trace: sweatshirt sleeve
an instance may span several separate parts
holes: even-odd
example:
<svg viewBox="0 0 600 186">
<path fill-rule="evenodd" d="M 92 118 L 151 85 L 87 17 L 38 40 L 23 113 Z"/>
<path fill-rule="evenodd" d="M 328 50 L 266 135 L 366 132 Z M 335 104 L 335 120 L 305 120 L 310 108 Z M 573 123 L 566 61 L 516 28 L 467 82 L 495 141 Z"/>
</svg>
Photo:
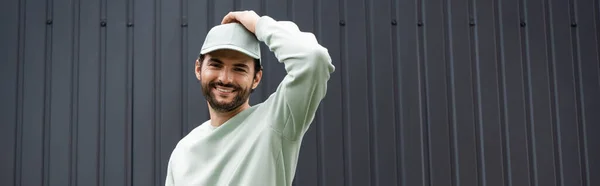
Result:
<svg viewBox="0 0 600 186">
<path fill-rule="evenodd" d="M 316 111 L 327 90 L 327 82 L 335 68 L 332 63 L 327 49 L 320 45 L 312 33 L 305 32 L 301 32 L 295 23 L 287 21 L 276 21 L 270 17 L 266 16 L 262 16 L 257 23 L 255 32 L 258 40 L 264 42 L 273 53 L 280 63 L 284 64 L 287 74 L 277 88 L 276 92 L 272 94 L 264 104 L 269 106 L 269 113 L 276 122 L 271 127 L 282 134 L 285 139 L 292 140 L 297 140 L 305 133 L 313 119 Z"/>
</svg>

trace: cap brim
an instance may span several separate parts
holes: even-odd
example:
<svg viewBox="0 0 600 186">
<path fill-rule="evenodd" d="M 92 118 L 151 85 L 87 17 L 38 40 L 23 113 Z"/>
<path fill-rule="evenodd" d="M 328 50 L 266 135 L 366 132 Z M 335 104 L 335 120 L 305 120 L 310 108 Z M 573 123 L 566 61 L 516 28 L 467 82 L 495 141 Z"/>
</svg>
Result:
<svg viewBox="0 0 600 186">
<path fill-rule="evenodd" d="M 200 54 L 202 54 L 203 55 L 217 50 L 226 49 L 234 50 L 245 54 L 255 59 L 260 59 L 260 56 L 257 55 L 252 53 L 247 50 L 237 46 L 233 45 L 217 45 L 215 46 L 208 47 L 206 48 L 201 50 Z"/>
</svg>

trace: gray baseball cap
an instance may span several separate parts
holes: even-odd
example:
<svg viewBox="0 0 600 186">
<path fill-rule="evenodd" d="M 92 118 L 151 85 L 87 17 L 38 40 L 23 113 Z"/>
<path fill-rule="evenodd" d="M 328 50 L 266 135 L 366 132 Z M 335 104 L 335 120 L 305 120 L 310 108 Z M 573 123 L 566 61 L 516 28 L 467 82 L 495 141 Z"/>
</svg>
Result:
<svg viewBox="0 0 600 186">
<path fill-rule="evenodd" d="M 246 29 L 242 24 L 238 23 L 228 23 L 215 26 L 209 30 L 201 49 L 200 54 L 201 55 L 217 50 L 224 49 L 229 49 L 241 52 L 251 57 L 256 59 L 260 59 L 260 43 L 255 35 Z"/>
</svg>

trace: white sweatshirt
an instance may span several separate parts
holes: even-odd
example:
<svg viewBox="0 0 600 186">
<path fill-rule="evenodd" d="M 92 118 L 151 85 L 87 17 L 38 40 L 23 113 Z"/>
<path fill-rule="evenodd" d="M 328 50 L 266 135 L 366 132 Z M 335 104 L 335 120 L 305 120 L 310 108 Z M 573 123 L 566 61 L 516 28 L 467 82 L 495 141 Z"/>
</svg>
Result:
<svg viewBox="0 0 600 186">
<path fill-rule="evenodd" d="M 303 136 L 313 120 L 318 106 L 326 93 L 327 85 L 330 75 L 335 69 L 331 62 L 327 49 L 320 45 L 313 34 L 300 31 L 294 23 L 286 21 L 276 21 L 267 16 L 262 16 L 257 23 L 255 32 L 259 41 L 264 42 L 275 55 L 280 62 L 284 63 L 287 74 L 275 92 L 264 102 L 253 106 L 241 112 L 216 128 L 212 127 L 209 120 L 194 129 L 182 139 L 178 143 L 171 155 L 168 165 L 165 185 L 189 186 L 193 185 L 212 186 L 230 185 L 253 186 L 280 186 L 291 185 L 294 178 L 301 143 Z"/>
</svg>

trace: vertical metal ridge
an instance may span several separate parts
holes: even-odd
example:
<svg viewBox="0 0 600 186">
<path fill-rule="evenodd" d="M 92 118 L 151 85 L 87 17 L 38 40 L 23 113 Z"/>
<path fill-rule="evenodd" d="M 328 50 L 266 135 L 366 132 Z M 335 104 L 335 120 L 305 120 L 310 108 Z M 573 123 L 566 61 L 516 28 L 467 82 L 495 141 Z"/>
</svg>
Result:
<svg viewBox="0 0 600 186">
<path fill-rule="evenodd" d="M 392 75 L 393 95 L 392 99 L 394 118 L 393 117 L 394 137 L 395 150 L 396 172 L 396 181 L 395 179 L 397 185 L 403 185 L 404 175 L 403 167 L 404 163 L 403 161 L 404 157 L 403 152 L 404 146 L 401 139 L 401 135 L 403 131 L 401 126 L 402 126 L 401 116 L 402 114 L 401 107 L 402 109 L 402 99 L 400 88 L 401 81 L 398 67 L 401 62 L 399 59 L 398 40 L 398 30 L 396 25 L 392 25 L 390 30 L 391 38 L 391 47 Z M 397 13 L 398 5 L 397 0 L 390 0 L 390 8 L 391 18 L 397 23 L 398 16 Z"/>
<path fill-rule="evenodd" d="M 99 118 L 100 120 L 98 124 L 98 150 L 99 154 L 98 161 L 98 175 L 97 177 L 99 185 L 105 185 L 106 180 L 106 113 L 106 81 L 107 71 L 106 67 L 107 57 L 107 31 L 106 27 L 101 24 L 106 25 L 107 9 L 107 0 L 100 0 L 100 13 L 101 25 L 99 34 L 100 52 L 99 54 L 100 58 L 99 63 L 100 61 L 99 75 L 100 73 L 99 84 L 100 96 L 99 103 L 100 106 L 99 111 L 100 111 Z"/>
<path fill-rule="evenodd" d="M 429 98 L 427 95 L 428 90 L 427 86 L 428 80 L 427 71 L 427 67 L 425 64 L 427 60 L 427 51 L 425 50 L 427 46 L 426 41 L 426 27 L 423 23 L 425 12 L 425 7 L 423 4 L 425 0 L 415 0 L 417 5 L 417 25 L 420 30 L 417 34 L 418 36 L 418 47 L 419 71 L 420 101 L 422 106 L 420 111 L 421 129 L 422 134 L 421 135 L 422 139 L 421 143 L 423 162 L 422 161 L 423 171 L 423 175 L 422 179 L 424 185 L 430 185 L 431 181 L 431 160 L 430 151 L 429 128 L 429 116 L 428 107 Z"/>
<path fill-rule="evenodd" d="M 188 41 L 188 26 L 183 26 L 188 24 L 188 13 L 187 9 L 188 5 L 188 0 L 180 0 L 180 5 L 181 37 L 181 55 L 180 59 L 181 63 L 181 67 L 180 71 L 181 75 L 181 84 L 182 88 L 181 97 L 182 101 L 181 102 L 181 108 L 182 110 L 181 115 L 182 119 L 181 136 L 182 137 L 187 133 L 190 127 L 189 122 L 189 108 L 187 104 L 188 102 L 188 93 L 189 89 L 188 82 L 186 66 L 187 67 L 188 46 L 189 48 Z M 239 7 L 239 0 L 234 0 L 236 9 Z"/>
<path fill-rule="evenodd" d="M 531 185 L 537 185 L 538 183 L 536 174 L 537 174 L 535 151 L 535 144 L 533 136 L 533 130 L 532 121 L 533 123 L 532 109 L 533 109 L 531 101 L 532 94 L 530 90 L 531 85 L 530 70 L 529 45 L 529 33 L 526 27 L 522 27 L 520 31 L 522 67 L 523 79 L 523 93 L 524 97 L 525 117 L 526 119 L 525 123 L 526 127 L 527 141 L 528 162 L 530 182 Z M 523 22 L 528 18 L 526 9 L 528 0 L 519 0 L 520 10 L 520 17 Z"/>
<path fill-rule="evenodd" d="M 14 174 L 12 179 L 15 186 L 21 186 L 22 166 L 22 157 L 23 125 L 23 115 L 24 111 L 23 107 L 24 97 L 24 73 L 25 43 L 26 31 L 25 24 L 26 4 L 26 0 L 19 0 L 18 21 L 18 29 L 17 62 L 17 80 L 16 98 L 17 100 L 15 116 L 16 125 L 15 130 L 15 142 L 14 147 L 15 151 L 14 154 L 15 160 L 13 163 L 13 170 Z"/>
<path fill-rule="evenodd" d="M 324 128 L 324 113 L 323 109 L 319 109 L 317 114 L 319 119 L 318 124 L 315 128 L 316 130 L 316 143 L 317 159 L 317 185 L 320 186 L 326 185 L 324 183 L 324 177 L 323 173 L 325 172 L 324 159 L 324 153 L 323 155 L 324 149 Z M 322 38 L 321 33 L 322 33 L 320 28 L 321 20 L 319 0 L 313 0 L 313 9 L 315 10 L 313 13 L 313 25 L 314 33 L 317 38 Z"/>
<path fill-rule="evenodd" d="M 153 147 L 155 148 L 154 155 L 154 161 L 155 185 L 162 185 L 161 160 L 161 154 L 162 150 L 161 143 L 161 108 L 160 110 L 161 102 L 161 81 L 160 66 L 161 48 L 161 17 L 162 13 L 160 0 L 154 0 L 154 25 L 153 40 L 154 38 L 153 46 L 154 58 L 153 63 L 154 71 L 153 82 L 154 86 L 153 92 L 154 100 L 153 98 L 154 116 L 154 142 Z M 212 6 L 208 6 L 210 7 L 205 7 L 209 15 L 206 17 L 209 17 Z M 211 21 L 213 19 L 207 19 L 207 23 Z"/>
<path fill-rule="evenodd" d="M 267 5 L 266 1 L 268 0 L 259 0 L 258 4 L 259 2 L 260 4 L 260 8 L 259 12 L 256 13 L 258 14 L 266 14 L 267 10 Z M 210 5 L 211 1 L 212 0 L 207 0 L 208 5 Z M 207 6 L 210 7 L 212 6 Z"/>
<path fill-rule="evenodd" d="M 214 19 L 214 5 L 215 7 L 214 1 L 216 0 L 207 0 L 206 13 L 207 14 L 206 17 L 207 28 L 210 30 L 215 23 L 213 23 Z M 160 16 L 160 12 L 158 11 L 157 12 Z M 154 1 L 158 1 L 160 2 L 160 0 L 156 0 Z M 267 0 L 263 0 L 261 1 L 265 1 Z M 161 4 L 160 3 L 156 3 L 159 4 Z M 266 10 L 266 9 L 267 8 L 263 9 Z M 159 26 L 158 28 L 160 28 Z"/>
<path fill-rule="evenodd" d="M 442 21 L 444 25 L 444 46 L 443 44 L 444 52 L 444 62 L 446 75 L 445 84 L 447 106 L 446 104 L 446 112 L 450 125 L 448 129 L 449 144 L 450 173 L 451 183 L 452 186 L 461 185 L 460 173 L 460 159 L 459 161 L 460 154 L 458 148 L 458 131 L 456 91 L 456 81 L 454 51 L 454 38 L 453 34 L 452 5 L 454 2 L 451 0 L 443 2 L 443 16 Z"/>
<path fill-rule="evenodd" d="M 485 159 L 485 147 L 484 138 L 482 105 L 481 76 L 480 65 L 479 40 L 478 35 L 479 31 L 477 26 L 478 21 L 476 11 L 477 5 L 475 0 L 468 0 L 469 20 L 471 22 L 470 37 L 470 45 L 471 75 L 475 77 L 471 85 L 473 87 L 472 91 L 473 97 L 473 118 L 475 131 L 474 135 L 475 139 L 476 163 L 477 164 L 476 168 L 477 176 L 476 178 L 478 185 L 485 186 L 487 185 Z M 494 29 L 493 35 L 496 34 Z"/>
<path fill-rule="evenodd" d="M 324 147 L 325 142 L 324 137 L 325 135 L 324 130 L 325 121 L 324 117 L 325 115 L 323 109 L 319 109 L 318 117 L 319 119 L 319 124 L 316 128 L 316 136 L 317 166 L 317 182 L 318 186 L 323 186 L 325 178 L 324 174 L 326 170 L 323 162 L 325 162 Z M 319 0 L 313 0 L 313 9 L 315 10 L 313 13 L 313 24 L 314 32 L 317 38 L 323 38 L 322 34 L 321 25 L 321 8 Z"/>
<path fill-rule="evenodd" d="M 97 132 L 98 130 L 97 144 L 98 158 L 96 163 L 99 170 L 96 173 L 96 180 L 99 186 L 101 185 L 103 186 L 105 182 L 106 169 L 105 168 L 105 159 L 106 151 L 105 142 L 106 118 L 106 27 L 99 27 L 98 39 L 99 47 L 100 51 L 98 55 L 99 61 L 98 59 L 99 64 L 98 73 L 100 76 L 98 79 L 98 87 L 99 93 L 98 104 L 100 108 L 98 110 L 98 125 Z M 106 0 L 100 0 L 100 5 L 99 9 L 100 17 L 100 24 L 106 20 Z"/>
<path fill-rule="evenodd" d="M 290 20 L 296 20 L 293 18 L 295 18 L 293 6 L 294 1 L 292 0 L 285 0 L 286 2 L 286 7 L 287 19 Z"/>
<path fill-rule="evenodd" d="M 587 127 L 588 123 L 586 119 L 585 98 L 583 88 L 584 84 L 582 80 L 577 84 L 578 88 L 578 94 L 580 97 L 578 104 L 580 109 L 579 116 L 580 123 L 581 127 L 579 131 L 580 154 L 582 167 L 584 173 L 582 175 L 583 185 L 590 186 L 591 181 L 590 180 L 591 176 L 590 174 L 589 157 L 587 135 L 588 137 Z M 583 79 L 582 67 L 581 63 L 583 62 L 581 59 L 581 55 L 578 55 L 578 63 L 579 67 L 578 72 L 579 78 Z M 577 36 L 577 43 L 578 49 L 580 44 L 579 41 L 580 38 L 578 33 Z M 600 59 L 600 51 L 597 55 L 596 59 Z M 595 39 L 600 39 L 600 33 L 596 32 L 599 36 Z M 579 49 L 577 52 L 581 52 Z M 600 18 L 595 18 L 599 20 Z M 600 80 L 600 75 L 598 79 Z"/>
<path fill-rule="evenodd" d="M 342 118 L 342 149 L 344 153 L 342 153 L 343 162 L 343 166 L 344 175 L 343 184 L 346 185 L 352 186 L 351 180 L 352 176 L 351 153 L 351 143 L 350 117 L 348 104 L 350 100 L 348 95 L 349 89 L 349 74 L 348 69 L 345 65 L 348 58 L 348 47 L 346 44 L 347 36 L 345 27 L 342 25 L 340 25 L 338 30 L 339 34 L 340 59 L 340 64 L 339 66 L 341 74 L 341 100 L 342 100 L 341 104 L 342 110 L 341 114 Z M 346 19 L 346 7 L 345 0 L 338 0 L 339 5 L 340 9 L 338 14 L 340 21 Z M 261 0 L 262 3 L 266 0 Z"/>
<path fill-rule="evenodd" d="M 574 76 L 575 80 L 575 95 L 574 93 L 576 108 L 575 106 L 576 118 L 577 118 L 578 150 L 581 175 L 580 179 L 583 186 L 589 185 L 589 166 L 587 152 L 586 131 L 586 127 L 587 123 L 585 119 L 585 98 L 583 88 L 584 87 L 582 79 L 583 79 L 581 54 L 580 45 L 580 39 L 578 29 L 574 28 L 571 31 L 572 51 L 573 55 L 572 58 L 574 66 L 573 71 Z M 572 23 L 578 21 L 577 12 L 577 0 L 569 0 L 570 8 L 570 14 Z"/>
<path fill-rule="evenodd" d="M 187 110 L 186 102 L 184 102 L 187 91 L 187 78 L 185 78 L 184 68 L 185 60 L 186 60 L 184 56 L 186 56 L 187 50 L 184 49 L 186 45 L 184 44 L 185 38 L 185 29 L 181 26 L 183 22 L 185 17 L 183 12 L 185 8 L 183 4 L 184 0 L 179 0 L 179 17 L 180 25 L 179 30 L 180 34 L 179 41 L 180 48 L 179 55 L 179 61 L 181 65 L 179 70 L 180 70 L 179 84 L 181 85 L 181 88 L 179 104 L 181 111 L 179 114 L 181 118 L 179 134 L 182 138 L 187 128 L 187 114 L 186 112 Z M 234 1 L 234 8 L 235 6 L 235 0 Z"/>
<path fill-rule="evenodd" d="M 595 11 L 594 11 L 596 16 L 594 17 L 596 18 L 595 23 L 596 32 L 597 54 L 597 59 L 600 60 L 600 2 L 598 1 L 594 1 L 595 5 L 594 7 Z M 598 70 L 598 78 L 599 82 L 600 82 L 600 67 Z M 598 63 L 600 66 L 600 61 Z"/>
<path fill-rule="evenodd" d="M 377 140 L 375 136 L 377 132 L 377 124 L 373 121 L 377 120 L 373 116 L 376 112 L 374 105 L 374 81 L 373 62 L 374 64 L 373 55 L 373 33 L 372 35 L 373 24 L 371 12 L 372 5 L 370 0 L 363 0 L 364 5 L 365 9 L 365 26 L 366 52 L 366 65 L 367 93 L 367 105 L 368 109 L 367 116 L 368 134 L 369 144 L 368 142 L 369 150 L 369 154 L 368 154 L 370 165 L 369 167 L 370 171 L 369 179 L 370 177 L 370 183 L 374 185 L 378 185 L 378 176 L 377 145 Z"/>
<path fill-rule="evenodd" d="M 595 17 L 594 28 L 596 28 L 596 49 L 597 49 L 596 53 L 597 57 L 595 58 L 599 60 L 599 64 L 600 66 L 600 1 L 596 0 L 595 2 L 594 0 L 594 12 L 593 10 Z M 598 70 L 598 79 L 600 83 L 600 67 Z"/>
<path fill-rule="evenodd" d="M 234 0 L 233 3 L 233 10 L 238 11 L 236 10 L 241 10 L 240 5 L 241 7 L 241 0 Z"/>
<path fill-rule="evenodd" d="M 71 68 L 71 99 L 71 118 L 70 125 L 71 135 L 69 139 L 70 141 L 70 158 L 69 158 L 71 166 L 70 165 L 69 174 L 70 180 L 69 185 L 77 185 L 77 162 L 78 158 L 77 154 L 78 136 L 78 129 L 79 89 L 79 54 L 80 50 L 79 46 L 80 40 L 80 26 L 79 22 L 80 18 L 80 1 L 75 1 L 72 5 L 73 18 L 72 19 L 72 36 L 71 55 L 72 53 L 71 61 L 72 59 Z"/>
<path fill-rule="evenodd" d="M 317 176 L 316 181 L 318 186 L 323 186 L 324 184 L 324 176 L 323 174 L 325 169 L 324 166 L 323 161 L 324 157 L 323 152 L 323 148 L 324 140 L 323 141 L 324 132 L 323 134 L 324 118 L 323 109 L 319 109 L 317 114 L 318 116 L 318 125 L 315 127 L 316 131 L 316 139 L 317 163 Z"/>
<path fill-rule="evenodd" d="M 43 147 L 42 154 L 42 176 L 41 185 L 49 185 L 49 181 L 50 153 L 50 139 L 51 106 L 51 102 L 52 71 L 52 33 L 53 29 L 51 24 L 47 24 L 45 28 L 45 41 L 44 50 L 45 54 L 44 66 L 45 70 L 44 95 L 43 121 L 42 130 L 43 131 L 42 138 Z M 53 0 L 46 0 L 46 20 L 52 20 L 53 16 Z"/>
<path fill-rule="evenodd" d="M 503 21 L 502 4 L 502 0 L 494 0 L 495 31 L 498 33 L 495 38 L 496 48 L 497 68 L 498 80 L 499 100 L 498 99 L 499 107 L 499 114 L 500 124 L 502 128 L 500 131 L 501 132 L 502 154 L 503 176 L 504 184 L 508 186 L 512 186 L 511 165 L 510 150 L 509 143 L 510 145 L 509 129 L 507 121 L 509 116 L 506 114 L 508 111 L 507 103 L 506 82 L 506 67 L 504 43 Z"/>
<path fill-rule="evenodd" d="M 548 82 L 549 88 L 550 108 L 551 116 L 550 116 L 552 132 L 552 140 L 554 168 L 555 168 L 554 175 L 555 183 L 559 185 L 563 185 L 562 181 L 564 176 L 563 170 L 561 169 L 562 165 L 561 138 L 560 124 L 559 105 L 556 74 L 556 48 L 555 44 L 554 33 L 552 9 L 552 1 L 545 1 L 544 4 L 544 9 L 543 13 L 545 29 L 550 33 L 546 35 L 545 42 L 548 47 L 546 49 L 546 53 L 548 60 Z"/>
<path fill-rule="evenodd" d="M 130 118 L 129 123 L 130 131 L 129 144 L 129 150 L 130 148 L 129 157 L 130 161 L 129 166 L 130 166 L 129 173 L 129 177 L 130 181 L 128 183 L 131 185 L 135 185 L 135 179 L 134 172 L 136 172 L 135 166 L 136 162 L 134 157 L 135 157 L 135 124 L 135 99 L 135 63 L 135 26 L 130 28 L 129 42 L 131 47 L 129 51 L 130 59 L 129 58 L 130 67 L 129 71 L 130 75 L 130 83 L 128 87 L 130 91 L 128 95 L 130 96 L 130 105 L 129 114 Z M 129 23 L 135 24 L 135 0 L 129 0 L 128 19 Z"/>
<path fill-rule="evenodd" d="M 125 92 L 126 97 L 125 106 L 126 110 L 125 119 L 126 126 L 124 128 L 124 158 L 125 180 L 125 185 L 133 185 L 133 167 L 134 162 L 133 155 L 133 134 L 134 136 L 133 127 L 134 120 L 133 113 L 133 108 L 134 104 L 133 101 L 134 93 L 133 84 L 134 72 L 133 68 L 134 54 L 134 20 L 133 16 L 134 12 L 133 0 L 126 0 L 126 5 L 125 14 L 127 23 L 125 24 L 127 25 L 125 33 L 126 43 L 126 54 L 125 52 L 126 60 L 126 66 L 125 75 L 127 78 L 125 84 Z"/>
<path fill-rule="evenodd" d="M 458 146 L 456 113 L 455 84 L 454 59 L 453 55 L 454 47 L 453 49 L 452 20 L 452 5 L 451 7 L 452 0 L 447 0 L 442 4 L 443 8 L 442 19 L 444 31 L 444 43 L 443 47 L 444 57 L 443 59 L 446 76 L 445 80 L 446 102 L 446 112 L 449 123 L 448 133 L 449 141 L 450 177 L 452 186 L 460 185 L 460 172 L 459 153 L 457 147 Z"/>
<path fill-rule="evenodd" d="M 315 127 L 316 133 L 316 148 L 317 156 L 316 160 L 317 164 L 317 176 L 316 181 L 318 186 L 320 186 L 324 185 L 324 178 L 323 174 L 325 169 L 324 166 L 323 161 L 324 157 L 323 153 L 323 149 L 324 139 L 323 141 L 324 132 L 323 134 L 324 118 L 323 109 L 318 109 L 317 118 L 319 119 L 314 122 L 319 124 Z"/>
</svg>

